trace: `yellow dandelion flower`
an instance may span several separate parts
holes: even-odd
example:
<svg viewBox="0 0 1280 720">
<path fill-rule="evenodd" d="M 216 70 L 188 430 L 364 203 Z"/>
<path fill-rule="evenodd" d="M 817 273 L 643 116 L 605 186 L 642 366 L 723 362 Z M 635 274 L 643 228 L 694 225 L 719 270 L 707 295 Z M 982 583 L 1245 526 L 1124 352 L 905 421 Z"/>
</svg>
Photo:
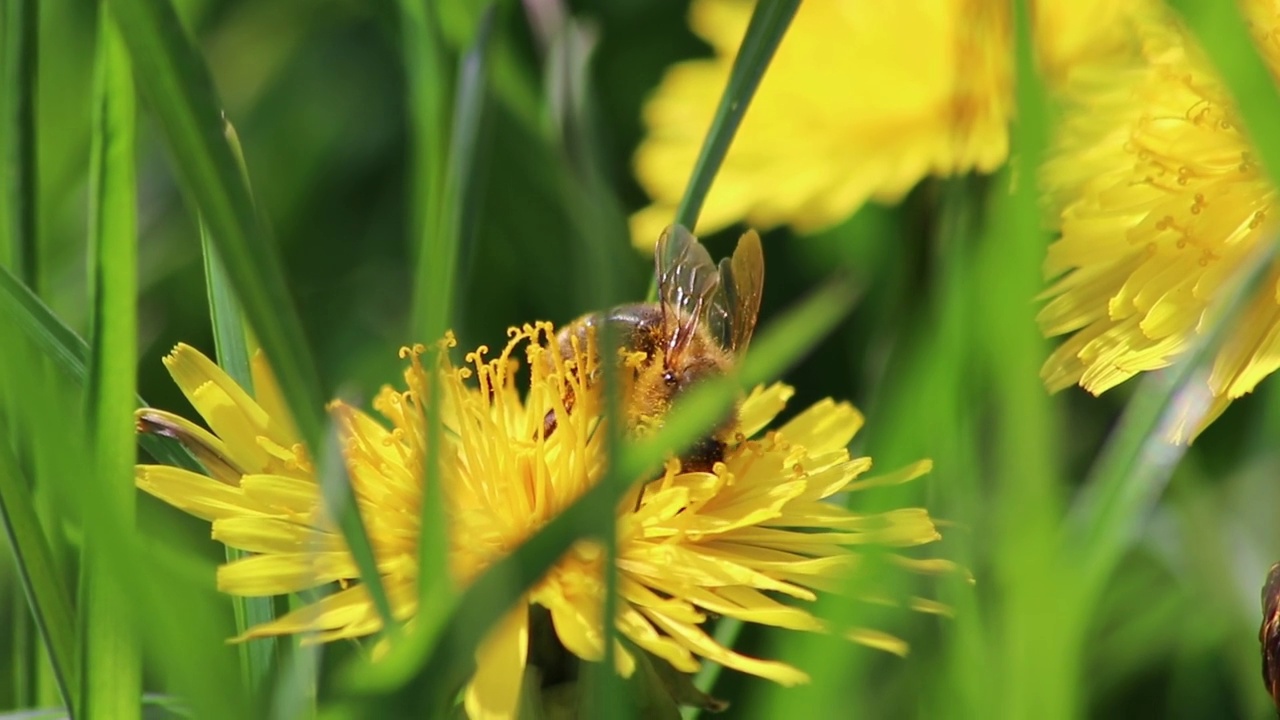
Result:
<svg viewBox="0 0 1280 720">
<path fill-rule="evenodd" d="M 710 232 L 741 220 L 764 229 L 786 223 L 804 233 L 842 222 L 868 200 L 893 204 L 925 176 L 994 170 L 1007 159 L 1007 125 L 1013 109 L 1011 27 L 1007 4 L 970 0 L 905 0 L 900 2 L 827 0 L 802 3 L 759 87 L 703 207 L 698 227 Z M 635 155 L 635 174 L 654 202 L 631 217 L 634 243 L 651 248 L 662 227 L 670 223 L 726 82 L 754 5 L 751 0 L 695 0 L 690 11 L 691 28 L 711 45 L 716 56 L 673 65 L 643 110 L 647 135 Z M 1076 3 L 1036 2 L 1036 39 L 1042 68 L 1052 83 L 1068 76 L 1080 59 L 1101 59 L 1124 50 L 1127 38 L 1115 21 L 1130 2 L 1091 0 Z"/>
<path fill-rule="evenodd" d="M 805 673 L 782 663 L 749 657 L 718 644 L 702 626 L 712 614 L 783 628 L 823 631 L 823 623 L 803 608 L 776 599 L 813 600 L 817 590 L 840 590 L 843 576 L 858 560 L 851 547 L 870 544 L 902 549 L 938 539 L 934 524 L 923 508 L 859 515 L 829 500 L 838 493 L 910 480 L 928 471 L 928 461 L 879 478 L 859 479 L 871 466 L 870 458 L 850 459 L 846 447 L 863 420 L 853 406 L 828 400 L 818 403 L 775 430 L 765 431 L 793 392 L 783 384 L 753 390 L 740 406 L 740 437 L 711 472 L 682 472 L 673 460 L 662 476 L 633 491 L 618 504 L 619 603 L 615 622 L 619 635 L 683 672 L 695 672 L 702 658 L 788 685 L 806 681 Z M 600 393 L 582 385 L 598 363 L 592 340 L 569 359 L 560 356 L 550 324 L 512 328 L 508 345 L 492 360 L 483 346 L 456 368 L 443 351 L 435 368 L 423 367 L 421 346 L 402 352 L 410 361 L 403 391 L 383 387 L 373 404 L 390 426 L 343 402 L 331 404 L 354 488 L 397 619 L 411 617 L 416 608 L 417 545 L 425 438 L 423 398 L 438 390 L 443 418 L 441 480 L 449 524 L 451 580 L 462 585 L 523 543 L 600 479 L 606 461 Z M 218 437 L 174 417 L 143 410 L 142 422 L 173 431 L 221 460 L 214 478 L 167 466 L 139 466 L 138 487 L 186 511 L 212 521 L 215 539 L 255 554 L 220 567 L 217 586 L 232 595 L 271 595 L 340 582 L 344 589 L 276 620 L 249 630 L 244 637 L 311 632 L 320 640 L 362 636 L 382 627 L 334 523 L 325 515 L 310 463 L 291 435 L 270 423 L 265 403 L 248 398 L 211 361 L 181 345 L 165 362 Z M 476 671 L 465 693 L 465 708 L 471 718 L 511 718 L 517 708 L 529 648 L 529 603 L 546 607 L 560 644 L 583 660 L 600 660 L 604 654 L 602 620 L 605 586 L 602 549 L 582 540 L 491 630 L 476 653 Z M 871 629 L 854 629 L 851 639 L 894 652 L 905 651 L 902 641 Z M 946 571 L 947 562 L 901 558 L 902 565 L 921 571 Z M 619 672 L 630 675 L 636 660 L 620 642 L 615 648 Z M 557 428 L 547 436 L 544 418 L 555 411 Z M 525 392 L 515 379 L 522 366 L 529 374 Z M 562 400 L 569 392 L 576 399 L 571 413 Z M 265 377 L 255 382 L 261 396 L 270 379 Z"/>
<path fill-rule="evenodd" d="M 1144 40 L 1141 61 L 1126 71 L 1076 77 L 1070 92 L 1072 101 L 1042 178 L 1059 210 L 1060 237 L 1050 246 L 1044 268 L 1048 278 L 1060 277 L 1042 296 L 1049 301 L 1038 317 L 1045 335 L 1070 335 L 1045 363 L 1041 375 L 1051 391 L 1077 384 L 1097 395 L 1141 372 L 1166 367 L 1198 336 L 1207 306 L 1275 226 L 1270 219 L 1275 192 L 1256 160 L 1228 93 L 1186 33 L 1168 17 L 1154 13 L 1135 20 Z M 1280 270 L 1277 266 L 1267 281 L 1266 290 L 1251 299 L 1216 359 L 1208 383 L 1211 398 L 1207 412 L 1196 422 L 1189 414 L 1174 431 L 1174 440 L 1189 441 L 1228 406 L 1280 366 Z M 1254 0 L 1246 4 L 1272 72 L 1280 72 L 1278 4 L 1272 0 Z"/>
</svg>

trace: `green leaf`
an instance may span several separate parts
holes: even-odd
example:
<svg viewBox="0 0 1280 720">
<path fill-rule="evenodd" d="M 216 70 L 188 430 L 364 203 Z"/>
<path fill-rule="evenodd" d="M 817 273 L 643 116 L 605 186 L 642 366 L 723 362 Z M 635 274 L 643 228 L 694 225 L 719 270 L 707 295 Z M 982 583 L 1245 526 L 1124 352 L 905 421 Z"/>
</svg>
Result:
<svg viewBox="0 0 1280 720">
<path fill-rule="evenodd" d="M 38 20 L 40 4 L 38 0 L 6 0 L 0 11 L 3 15 L 0 24 L 0 266 L 9 268 L 29 286 L 37 287 L 38 239 L 36 221 L 38 184 L 36 161 L 37 146 L 36 123 Z"/>
<path fill-rule="evenodd" d="M 13 551 L 19 578 L 31 612 L 48 653 L 59 690 L 66 707 L 75 709 L 79 703 L 79 680 L 76 665 L 76 644 L 71 602 L 40 524 L 35 505 L 20 467 L 7 442 L 0 442 L 0 516 Z M 5 437 L 9 437 L 8 428 L 0 426 Z"/>
<path fill-rule="evenodd" d="M 218 256 L 206 223 L 201 218 L 199 225 L 208 299 L 218 365 L 250 395 L 254 393 L 247 332 L 240 306 L 225 269 Z M 255 693 L 266 687 L 277 659 L 278 641 L 274 638 L 256 638 L 240 644 L 241 663 L 249 686 Z M 275 618 L 274 601 L 269 597 L 249 597 L 231 596 L 238 634 L 242 634 L 248 629 L 271 621 Z M 228 121 L 225 127 L 235 155 L 247 180 L 247 171 L 234 129 Z M 226 547 L 226 556 L 229 562 L 242 558 L 247 554 L 234 548 Z"/>
<path fill-rule="evenodd" d="M 90 290 L 93 312 L 88 401 L 93 459 L 88 481 L 98 484 L 101 504 L 87 507 L 83 514 L 86 537 L 82 554 L 80 647 L 83 697 L 78 709 L 87 717 L 137 717 L 140 711 L 141 663 L 136 631 L 130 620 L 133 600 L 118 576 L 107 565 L 116 532 L 133 532 L 135 492 L 132 479 L 136 445 L 134 423 L 137 328 L 137 239 L 135 147 L 135 102 L 133 80 L 122 38 L 104 3 L 100 11 L 90 166 Z M 103 523 L 103 514 L 111 514 L 115 521 L 114 533 Z"/>
<path fill-rule="evenodd" d="M 390 605 L 377 568 L 373 551 L 340 453 L 327 451 L 336 440 L 324 411 L 324 397 L 293 302 L 289 296 L 275 246 L 258 217 L 232 151 L 224 135 L 219 105 L 208 68 L 191 41 L 168 0 L 117 0 L 111 7 L 130 49 L 136 72 L 176 162 L 181 186 L 190 203 L 206 221 L 245 314 L 272 365 L 304 441 L 313 454 L 327 509 L 337 519 L 360 575 L 386 628 L 394 627 Z"/>
</svg>

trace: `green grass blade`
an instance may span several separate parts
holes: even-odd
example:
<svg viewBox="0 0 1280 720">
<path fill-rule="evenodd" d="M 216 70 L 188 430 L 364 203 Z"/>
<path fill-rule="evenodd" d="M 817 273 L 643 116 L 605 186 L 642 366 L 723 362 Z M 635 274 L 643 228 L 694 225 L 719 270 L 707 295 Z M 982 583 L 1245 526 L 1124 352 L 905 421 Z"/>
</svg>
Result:
<svg viewBox="0 0 1280 720">
<path fill-rule="evenodd" d="M 361 575 L 386 628 L 394 626 L 391 609 L 344 464 L 337 453 L 324 450 L 333 441 L 324 409 L 324 399 L 297 313 L 288 292 L 274 245 L 259 219 L 226 137 L 210 73 L 168 0 L 120 0 L 111 6 L 128 43 L 136 73 L 175 158 L 184 194 L 205 219 L 248 321 L 270 360 L 303 439 L 314 455 L 327 509 L 335 516 Z"/>
<path fill-rule="evenodd" d="M 635 478 L 651 475 L 669 453 L 682 451 L 711 428 L 731 405 L 740 385 L 749 387 L 778 376 L 807 352 L 846 315 L 856 296 L 847 284 L 835 283 L 816 292 L 757 336 L 737 378 L 725 378 L 691 389 L 683 406 L 675 408 L 660 431 L 642 441 L 624 444 L 607 476 L 514 552 L 486 570 L 458 598 L 448 616 L 418 618 L 432 626 L 430 652 L 422 666 L 412 651 L 391 652 L 375 669 L 359 665 L 348 672 L 344 681 L 354 693 L 385 694 L 403 690 L 415 697 L 449 697 L 466 678 L 467 664 L 455 661 L 460 657 L 471 657 L 484 634 L 526 589 L 536 582 L 579 537 L 600 535 L 618 502 Z M 394 703 L 408 699 L 389 695 L 385 700 Z"/>
<path fill-rule="evenodd" d="M 67 708 L 77 708 L 79 695 L 79 683 L 76 661 L 74 626 L 70 597 L 61 579 L 50 548 L 40 525 L 34 502 L 16 457 L 12 453 L 7 442 L 0 442 L 0 517 L 14 553 L 15 563 L 29 607 L 49 656 L 61 696 Z M 4 437 L 10 436 L 5 427 Z"/>
<path fill-rule="evenodd" d="M 38 22 L 39 0 L 6 0 L 2 8 L 3 22 L 0 26 L 0 160 L 0 266 L 8 267 L 30 287 L 37 287 L 38 267 L 36 213 L 37 209 L 36 124 Z"/>
<path fill-rule="evenodd" d="M 438 8 L 421 0 L 399 0 L 398 5 L 408 94 L 411 158 L 411 197 L 420 199 L 410 203 L 409 236 L 417 250 L 416 267 L 408 338 L 428 343 L 437 341 L 448 328 L 454 296 L 452 280 L 456 267 L 458 237 L 443 217 L 449 171 L 450 89 L 449 57 L 439 23 Z M 423 492 L 420 516 L 418 593 L 420 614 L 433 614 L 452 600 L 452 589 L 447 579 L 447 521 L 439 493 Z M 438 397 L 432 393 L 426 409 L 427 447 L 439 447 L 440 419 Z M 439 466 L 433 453 L 424 469 L 424 488 L 439 487 Z"/>
<path fill-rule="evenodd" d="M 450 168 L 450 137 L 451 133 L 450 92 L 454 81 L 435 6 L 420 0 L 399 0 L 405 68 L 408 81 L 412 161 L 411 168 L 411 196 L 420 200 L 411 204 L 410 236 L 417 249 L 417 262 L 409 337 L 432 343 L 448 328 L 454 295 L 452 282 L 457 256 L 456 212 L 446 211 Z"/>
<path fill-rule="evenodd" d="M 242 311 L 224 266 L 219 258 L 206 223 L 200 218 L 199 225 L 209 307 L 218 364 L 243 388 L 252 395 L 254 391 L 250 366 L 250 351 Z M 266 687 L 278 656 L 278 641 L 274 638 L 257 638 L 240 644 L 241 663 L 248 688 L 257 693 Z M 269 622 L 275 618 L 273 598 L 231 596 L 238 634 L 242 634 L 249 628 Z M 226 123 L 227 137 L 247 179 L 238 140 L 231 125 Z M 246 556 L 242 551 L 228 547 L 225 554 L 229 562 Z"/>
<path fill-rule="evenodd" d="M 82 385 L 88 380 L 87 361 L 89 353 L 88 344 L 64 323 L 33 293 L 4 268 L 0 268 L 0 311 L 15 329 L 22 332 L 66 378 Z M 137 437 L 138 444 L 159 462 L 199 470 L 199 464 L 179 443 L 153 434 L 142 434 Z M 147 407 L 147 403 L 140 397 L 135 397 L 136 407 Z"/>
<path fill-rule="evenodd" d="M 252 393 L 253 389 L 248 341 L 240 307 L 224 266 L 219 259 L 207 226 L 201 220 L 198 224 L 201 240 L 201 245 L 211 322 L 218 364 L 245 390 Z"/>
<path fill-rule="evenodd" d="M 197 717 L 247 717 L 234 650 L 224 643 L 230 631 L 225 622 L 226 597 L 217 594 L 211 584 L 212 568 L 188 555 L 180 555 L 163 542 L 143 545 L 136 533 L 130 532 L 105 499 L 109 489 L 101 483 L 80 480 L 93 464 L 87 449 L 89 433 L 82 413 L 73 411 L 84 392 L 85 376 L 82 364 L 80 374 L 39 372 L 46 363 L 47 348 L 24 340 L 32 334 L 14 322 L 39 325 L 6 303 L 0 303 L 0 334 L 9 341 L 0 357 L 0 377 L 8 381 L 5 394 L 7 416 L 13 418 L 12 436 L 32 439 L 43 454 L 36 457 L 40 485 L 61 491 L 52 499 L 94 509 L 96 522 L 101 522 L 109 539 L 108 551 L 95 555 L 129 592 L 131 602 L 121 622 L 130 622 L 146 642 L 149 656 L 159 661 L 152 667 L 189 703 Z M 163 458 L 163 446 L 152 446 L 152 453 Z M 185 457 L 181 451 L 173 453 L 175 464 Z M 0 293 L 0 301 L 12 297 L 6 293 Z M 193 460 L 189 468 L 198 470 Z"/>
<path fill-rule="evenodd" d="M 756 90 L 799 6 L 801 0 L 761 0 L 756 6 L 732 68 L 728 81 L 697 159 L 676 214 L 675 222 L 694 230 L 701 207 Z"/>
<path fill-rule="evenodd" d="M 12 603 L 11 608 L 13 621 L 10 642 L 10 657 L 12 692 L 12 706 L 17 707 L 29 707 L 37 704 L 34 674 L 35 664 L 39 662 L 32 641 L 34 635 L 32 614 L 29 608 L 30 600 L 28 595 L 28 603 Z M 0 499 L 0 517 L 3 513 L 3 501 Z M 5 522 L 2 516 L 0 522 Z"/>
<path fill-rule="evenodd" d="M 45 305 L 35 293 L 7 268 L 0 267 L 0 306 L 16 328 L 24 333 L 52 362 L 63 373 L 83 383 L 87 377 L 86 363 L 89 351 L 86 343 Z"/>
<path fill-rule="evenodd" d="M 1054 602 L 1062 586 L 1061 575 L 1049 560 L 1058 549 L 1057 527 L 1062 514 L 1061 435 L 1052 399 L 1039 381 L 1039 369 L 1048 355 L 1048 344 L 1036 326 L 1034 298 L 1041 289 L 1040 271 L 1046 242 L 1038 189 L 1034 179 L 1047 143 L 1045 91 L 1037 70 L 1030 2 L 1015 2 L 1016 113 L 1010 129 L 1010 165 L 994 183 L 993 207 L 976 261 L 976 317 L 981 319 L 979 364 L 988 379 L 991 401 L 986 443 L 990 450 L 989 481 L 997 489 L 990 501 L 989 525 L 993 530 L 990 575 L 1002 590 L 1002 610 L 996 622 L 1000 639 L 994 642 L 1005 671 L 1002 683 L 988 688 L 1002 687 L 1010 718 L 1034 714 L 1046 719 L 1075 717 L 1078 675 L 1071 647 L 1059 645 Z"/>
<path fill-rule="evenodd" d="M 135 405 L 137 322 L 135 310 L 137 291 L 137 242 L 134 85 L 128 58 L 120 33 L 103 3 L 100 12 L 90 168 L 90 282 L 93 317 L 89 372 L 88 413 L 93 450 L 91 481 L 99 484 L 97 496 L 110 507 L 87 506 L 84 513 L 86 539 L 82 556 L 81 616 L 80 637 L 82 682 L 80 710 L 86 718 L 131 718 L 140 714 L 141 682 L 140 650 L 131 618 L 132 598 L 118 577 L 107 566 L 107 555 L 119 539 L 103 522 L 102 514 L 109 513 L 118 521 L 114 532 L 132 533 L 135 515 L 133 477 L 136 441 L 132 415 Z"/>
<path fill-rule="evenodd" d="M 409 76 L 415 151 L 414 182 L 417 196 L 425 198 L 425 214 L 415 212 L 412 221 L 417 241 L 417 272 L 415 280 L 411 333 L 430 343 L 444 336 L 452 323 L 460 247 L 475 237 L 476 154 L 488 88 L 489 57 L 493 26 L 494 6 L 489 4 L 473 41 L 458 63 L 456 80 L 450 80 L 435 7 L 405 0 L 401 2 L 406 59 Z M 454 600 L 453 586 L 447 579 L 448 523 L 440 492 L 423 492 L 419 544 L 419 616 L 438 617 Z M 429 396 L 426 411 L 427 448 L 440 447 L 441 420 L 438 394 Z M 433 453 L 425 467 L 424 488 L 440 488 L 439 456 Z M 427 623 L 419 623 L 412 646 L 421 648 Z M 445 89 L 455 87 L 450 118 Z"/>
<path fill-rule="evenodd" d="M 606 178 L 599 128 L 592 113 L 595 96 L 590 79 L 597 38 L 591 28 L 560 14 L 561 25 L 548 29 L 547 87 L 557 123 L 556 141 L 567 171 L 563 180 L 565 201 L 579 241 L 571 270 L 582 279 L 586 307 L 598 310 L 621 304 L 626 280 L 621 271 L 630 260 L 622 254 L 627 234 L 626 223 Z M 604 654 L 600 662 L 588 664 L 582 676 L 582 711 L 591 717 L 632 718 L 636 708 L 626 700 L 621 679 L 615 671 L 616 623 L 608 622 L 604 628 Z M 616 514 L 607 512 L 598 531 L 605 569 L 605 598 L 601 617 L 616 618 L 618 591 Z M 604 454 L 610 464 L 623 441 L 619 373 L 616 364 L 605 363 L 601 380 L 606 391 L 604 411 L 609 432 L 604 439 Z M 596 339 L 603 357 L 615 357 L 621 337 L 611 324 L 603 324 Z"/>
</svg>

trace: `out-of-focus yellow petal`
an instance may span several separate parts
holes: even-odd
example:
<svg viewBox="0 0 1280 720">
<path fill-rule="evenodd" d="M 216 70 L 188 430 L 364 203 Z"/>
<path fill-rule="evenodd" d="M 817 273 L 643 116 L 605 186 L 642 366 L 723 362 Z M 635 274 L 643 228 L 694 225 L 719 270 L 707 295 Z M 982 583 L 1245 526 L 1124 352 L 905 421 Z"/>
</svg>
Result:
<svg viewBox="0 0 1280 720">
<path fill-rule="evenodd" d="M 341 535 L 335 533 L 317 532 L 313 527 L 289 519 L 239 516 L 215 519 L 212 526 L 212 539 L 247 552 L 288 554 L 316 552 L 327 553 L 342 553 L 347 549 Z"/>
<path fill-rule="evenodd" d="M 317 553 L 300 552 L 287 554 L 253 555 L 233 561 L 218 568 L 217 583 L 219 590 L 238 595 L 255 597 L 288 594 L 359 575 L 354 560 L 347 552 L 329 552 Z"/>
<path fill-rule="evenodd" d="M 303 606 L 273 621 L 253 627 L 234 640 L 239 641 L 261 637 L 322 631 L 331 631 L 352 626 L 363 621 L 371 615 L 375 615 L 371 600 L 366 589 L 360 584 L 324 597 L 311 604 Z"/>
<path fill-rule="evenodd" d="M 1007 126 L 1012 113 L 1012 28 L 1007 5 L 979 0 L 903 0 L 896 2 L 827 0 L 802 3 L 768 68 L 702 208 L 698 229 L 710 232 L 742 220 L 760 229 L 786 223 L 802 233 L 817 230 L 845 219 L 867 201 L 896 202 L 925 176 L 993 170 L 1007 159 Z M 645 106 L 643 116 L 647 133 L 635 156 L 635 174 L 654 202 L 631 216 L 633 243 L 649 249 L 673 218 L 755 4 L 749 0 L 695 0 L 690 9 L 690 26 L 713 47 L 714 57 L 674 64 Z M 1048 0 L 1034 4 L 1036 51 L 1051 88 L 1057 88 L 1084 67 L 1108 67 L 1131 51 L 1135 41 L 1123 19 L 1148 0 L 1087 0 L 1077 3 Z"/>
<path fill-rule="evenodd" d="M 267 436 L 284 447 L 290 447 L 301 440 L 291 413 L 281 391 L 273 371 L 262 350 L 256 350 L 250 360 L 250 368 L 255 398 L 268 417 Z"/>
<path fill-rule="evenodd" d="M 899 638 L 877 630 L 862 628 L 858 628 L 849 631 L 847 635 L 853 641 L 863 645 L 904 657 L 908 654 L 909 646 Z"/>
<path fill-rule="evenodd" d="M 734 669 L 769 679 L 786 686 L 792 686 L 809 682 L 808 675 L 784 663 L 756 659 L 735 652 L 720 645 L 698 627 L 673 621 L 656 612 L 642 611 L 658 628 L 690 647 L 695 651 L 713 661 Z"/>
<path fill-rule="evenodd" d="M 1209 305 L 1274 228 L 1275 189 L 1258 165 L 1228 92 L 1188 34 L 1162 7 L 1154 6 L 1134 15 L 1129 25 L 1141 40 L 1141 50 L 1127 67 L 1112 73 L 1077 73 L 1067 86 L 1068 109 L 1041 177 L 1057 211 L 1061 235 L 1049 248 L 1044 271 L 1053 280 L 1038 319 L 1045 335 L 1069 335 L 1042 366 L 1042 379 L 1051 391 L 1077 384 L 1094 394 L 1105 392 L 1139 373 L 1169 366 L 1200 334 Z M 1186 402 L 1170 433 L 1172 441 L 1189 441 L 1222 412 L 1230 401 L 1252 391 L 1259 381 L 1280 367 L 1280 265 L 1248 305 L 1217 356 L 1201 402 Z M 1242 4 L 1273 74 L 1280 74 L 1280 52 L 1270 40 L 1280 28 L 1275 0 L 1249 0 Z"/>
<path fill-rule="evenodd" d="M 760 86 L 704 205 L 699 227 L 708 232 L 742 219 L 763 229 L 785 223 L 807 232 L 841 221 L 870 197 L 893 202 L 927 174 L 994 168 L 1008 152 L 1005 131 L 1009 102 L 1009 59 L 987 47 L 1007 48 L 1007 21 L 998 13 L 974 13 L 967 3 L 954 1 L 858 2 L 832 0 L 801 5 Z M 722 90 L 753 3 L 699 0 L 690 11 L 693 24 L 717 49 L 717 57 L 673 66 L 643 112 L 648 133 L 635 158 L 636 175 L 655 203 L 632 219 L 635 244 L 651 248 L 663 226 L 669 224 Z"/>
</svg>

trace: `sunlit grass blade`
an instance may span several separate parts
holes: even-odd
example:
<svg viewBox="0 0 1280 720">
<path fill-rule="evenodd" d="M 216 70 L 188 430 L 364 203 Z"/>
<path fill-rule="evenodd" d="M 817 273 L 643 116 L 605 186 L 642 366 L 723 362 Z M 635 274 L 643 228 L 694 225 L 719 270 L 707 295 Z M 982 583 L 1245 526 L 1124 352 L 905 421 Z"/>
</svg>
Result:
<svg viewBox="0 0 1280 720">
<path fill-rule="evenodd" d="M 1258 158 L 1275 186 L 1280 186 L 1280 133 L 1274 132 L 1276 118 L 1280 117 L 1280 93 L 1274 77 L 1252 38 L 1239 4 L 1174 0 L 1171 4 L 1181 12 L 1192 32 L 1229 89 L 1234 106 L 1244 120 L 1248 135 L 1258 154 Z"/>
<path fill-rule="evenodd" d="M 412 103 L 411 123 L 415 140 L 414 183 L 425 212 L 414 212 L 411 226 L 416 236 L 417 258 L 411 334 L 431 343 L 444 336 L 453 322 L 460 246 L 473 240 L 475 229 L 475 159 L 487 93 L 488 57 L 492 37 L 493 9 L 490 4 L 474 40 L 458 62 L 457 77 L 451 79 L 435 6 L 403 0 L 401 6 Z M 423 492 L 419 541 L 419 613 L 427 617 L 436 615 L 451 602 L 453 592 L 447 569 L 447 521 L 440 492 Z M 439 448 L 441 425 L 439 395 L 431 394 L 426 409 L 426 447 Z M 439 454 L 432 454 L 425 468 L 424 488 L 440 488 Z M 421 637 L 427 623 L 421 623 L 415 634 Z M 455 88 L 451 101 L 446 89 Z"/>
<path fill-rule="evenodd" d="M 451 65 L 439 24 L 438 7 L 420 0 L 400 0 L 401 41 L 408 83 L 412 161 L 411 166 L 410 237 L 417 249 L 415 282 L 409 335 L 429 341 L 439 337 L 448 327 L 454 293 L 453 279 L 457 254 L 457 212 L 446 210 L 450 170 L 451 95 L 454 79 L 450 70 Z"/>
<path fill-rule="evenodd" d="M 635 479 L 653 474 L 667 454 L 684 450 L 714 425 L 731 405 L 740 385 L 750 387 L 778 376 L 809 350 L 846 315 L 856 295 L 846 283 L 836 282 L 817 291 L 758 335 L 738 376 L 709 381 L 690 390 L 682 407 L 674 408 L 660 431 L 641 441 L 623 444 L 607 475 L 546 526 L 507 557 L 492 565 L 458 596 L 446 618 L 419 618 L 432 621 L 434 632 L 426 663 L 419 668 L 415 658 L 392 653 L 375 667 L 356 666 L 345 676 L 346 687 L 359 694 L 384 694 L 401 691 L 413 696 L 450 697 L 466 678 L 468 664 L 456 659 L 471 657 L 484 634 L 529 586 L 536 582 L 579 537 L 599 537 L 620 500 Z M 383 699 L 395 704 L 398 694 Z"/>
<path fill-rule="evenodd" d="M 38 287 L 38 246 L 36 222 L 37 203 L 36 132 L 37 64 L 39 0 L 7 0 L 0 10 L 0 150 L 0 266 L 9 268 L 31 288 Z"/>
<path fill-rule="evenodd" d="M 339 524 L 364 583 L 386 628 L 393 625 L 391 609 L 346 470 L 336 454 L 324 451 L 330 439 L 320 384 L 298 316 L 287 289 L 275 246 L 256 212 L 224 132 L 218 100 L 206 64 L 190 40 L 168 0 L 120 0 L 111 6 L 128 44 L 136 72 L 175 159 L 184 194 L 205 220 L 248 320 L 269 359 L 305 443 L 313 451 L 327 506 Z"/>
<path fill-rule="evenodd" d="M 132 600 L 120 578 L 110 571 L 106 558 L 120 538 L 109 531 L 101 515 L 108 513 L 116 519 L 115 532 L 132 533 L 134 520 L 133 468 L 136 444 L 133 417 L 136 394 L 137 197 L 135 161 L 135 100 L 132 73 L 120 33 L 103 3 L 100 8 L 90 167 L 90 290 L 93 311 L 87 399 L 93 462 L 88 481 L 99 485 L 97 496 L 107 504 L 84 507 L 85 541 L 81 557 L 80 659 L 82 699 L 78 709 L 87 717 L 138 717 L 142 687 L 140 650 L 132 620 Z"/>
<path fill-rule="evenodd" d="M 1036 176 L 1047 144 L 1046 92 L 1039 74 L 1030 2 L 1012 2 L 1015 22 L 1016 112 L 1010 126 L 1010 165 L 994 184 L 993 209 L 975 266 L 977 294 L 975 307 L 980 323 L 981 352 L 978 359 L 989 382 L 991 419 L 984 440 L 991 457 L 986 480 L 997 488 L 988 525 L 993 528 L 990 575 L 1002 590 L 1002 610 L 991 638 L 1005 670 L 999 682 L 986 686 L 988 694 L 1000 689 L 1012 718 L 1033 714 L 1043 718 L 1070 718 L 1078 714 L 1077 658 L 1054 620 L 1061 577 L 1050 560 L 1058 548 L 1057 526 L 1062 515 L 1061 441 L 1052 399 L 1039 381 L 1039 370 L 1049 352 L 1036 324 L 1034 298 L 1040 291 L 1041 268 L 1046 240 Z M 965 21 L 998 28 L 1004 8 L 992 7 Z"/>
<path fill-rule="evenodd" d="M 691 229 L 695 228 L 702 205 L 755 92 L 799 6 L 801 0 L 761 0 L 756 6 L 732 67 L 728 81 L 699 154 L 677 211 L 675 222 Z"/>
<path fill-rule="evenodd" d="M 52 665 L 55 678 L 65 705 L 74 715 L 79 703 L 79 680 L 76 665 L 76 651 L 72 605 L 39 521 L 34 502 L 18 462 L 6 442 L 0 440 L 0 517 L 11 546 L 24 593 Z"/>
<path fill-rule="evenodd" d="M 254 394 L 247 332 L 239 302 L 214 245 L 207 226 L 201 218 L 199 225 L 209 307 L 218 364 L 250 395 Z M 267 685 L 278 655 L 278 641 L 274 638 L 256 638 L 240 644 L 242 667 L 249 687 L 256 693 Z M 251 598 L 232 596 L 238 634 L 242 634 L 249 628 L 269 622 L 275 618 L 273 599 L 268 597 Z M 227 135 L 247 182 L 247 170 L 243 165 L 243 157 L 233 127 L 226 123 Z M 229 562 L 238 559 L 246 554 L 228 546 L 225 553 Z"/>
</svg>

